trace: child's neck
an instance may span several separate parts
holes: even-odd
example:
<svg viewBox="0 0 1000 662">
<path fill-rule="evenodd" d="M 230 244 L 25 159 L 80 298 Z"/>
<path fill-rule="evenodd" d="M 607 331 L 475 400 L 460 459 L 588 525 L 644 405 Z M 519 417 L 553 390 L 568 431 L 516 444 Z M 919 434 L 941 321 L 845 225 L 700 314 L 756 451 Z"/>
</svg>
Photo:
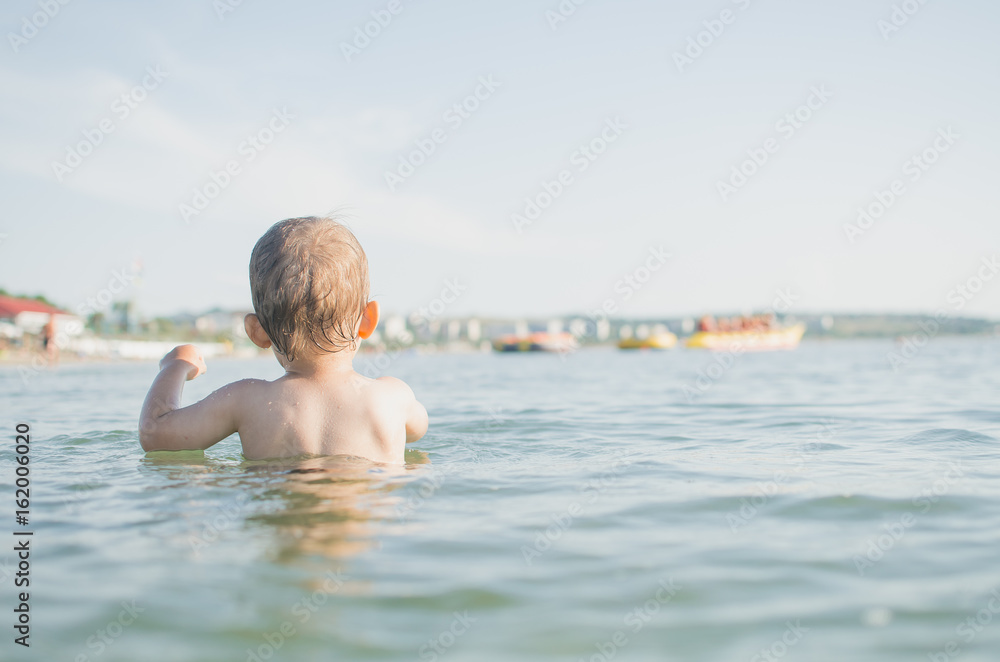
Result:
<svg viewBox="0 0 1000 662">
<path fill-rule="evenodd" d="M 295 361 L 289 361 L 282 356 L 276 354 L 277 359 L 285 369 L 287 374 L 292 375 L 317 378 L 327 376 L 331 376 L 353 372 L 353 364 L 354 350 L 348 349 L 331 353 L 319 353 L 296 357 Z"/>
</svg>

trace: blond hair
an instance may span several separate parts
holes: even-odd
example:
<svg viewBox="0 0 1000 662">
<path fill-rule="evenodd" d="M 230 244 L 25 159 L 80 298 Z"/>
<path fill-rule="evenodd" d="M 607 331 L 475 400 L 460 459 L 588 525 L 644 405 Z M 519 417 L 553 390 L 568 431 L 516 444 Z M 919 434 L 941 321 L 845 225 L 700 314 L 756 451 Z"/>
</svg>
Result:
<svg viewBox="0 0 1000 662">
<path fill-rule="evenodd" d="M 335 352 L 352 346 L 357 340 L 358 322 L 369 301 L 369 282 L 367 257 L 353 233 L 343 225 L 329 217 L 306 217 L 283 220 L 273 225 L 257 242 L 252 252 L 249 268 L 251 292 L 254 309 L 262 327 L 276 349 L 290 361 L 300 354 L 312 351 Z"/>
</svg>

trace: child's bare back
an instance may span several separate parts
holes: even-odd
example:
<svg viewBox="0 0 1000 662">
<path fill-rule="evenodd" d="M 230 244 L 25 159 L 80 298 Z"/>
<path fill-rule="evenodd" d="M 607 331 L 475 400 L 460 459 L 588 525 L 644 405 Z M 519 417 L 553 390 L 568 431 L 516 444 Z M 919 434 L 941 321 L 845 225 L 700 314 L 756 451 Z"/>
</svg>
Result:
<svg viewBox="0 0 1000 662">
<path fill-rule="evenodd" d="M 245 456 L 249 459 L 256 459 L 302 455 L 352 455 L 388 463 L 398 462 L 402 459 L 406 442 L 419 437 L 420 422 L 425 416 L 408 386 L 400 380 L 388 376 L 374 381 L 355 373 L 351 377 L 335 376 L 312 378 L 288 375 L 274 381 L 247 380 L 231 385 L 239 390 L 234 396 L 241 400 L 239 429 Z"/>
<path fill-rule="evenodd" d="M 427 414 L 406 384 L 395 378 L 368 379 L 353 370 L 352 361 L 361 339 L 369 337 L 379 321 L 378 303 L 368 300 L 367 259 L 351 232 L 331 219 L 309 218 L 284 221 L 273 226 L 255 246 L 250 267 L 255 313 L 245 316 L 245 329 L 250 340 L 260 348 L 270 348 L 287 373 L 275 381 L 248 379 L 227 385 L 196 404 L 180 408 L 182 384 L 207 370 L 200 353 L 193 345 L 181 345 L 166 355 L 145 401 L 140 418 L 140 443 L 146 451 L 205 449 L 237 431 L 247 459 L 261 459 L 304 455 L 351 455 L 388 463 L 402 463 L 406 443 L 421 438 L 427 428 Z"/>
</svg>

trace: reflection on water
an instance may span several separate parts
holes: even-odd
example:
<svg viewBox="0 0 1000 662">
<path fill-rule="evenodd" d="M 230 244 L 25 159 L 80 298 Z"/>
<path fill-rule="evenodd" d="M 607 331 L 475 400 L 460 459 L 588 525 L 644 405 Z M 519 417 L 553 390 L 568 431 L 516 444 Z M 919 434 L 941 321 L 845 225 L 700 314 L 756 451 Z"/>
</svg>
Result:
<svg viewBox="0 0 1000 662">
<path fill-rule="evenodd" d="M 270 503 L 268 508 L 247 518 L 247 526 L 261 526 L 269 530 L 273 538 L 273 560 L 284 563 L 292 563 L 305 557 L 348 558 L 376 546 L 372 522 L 391 517 L 393 505 L 401 499 L 393 494 L 405 483 L 399 479 L 408 475 L 405 467 L 379 466 L 360 458 L 330 457 L 303 459 L 289 462 L 260 464 L 248 462 L 244 465 L 249 474 L 263 472 L 270 476 L 266 489 L 257 497 Z"/>
<path fill-rule="evenodd" d="M 397 495 L 397 491 L 426 472 L 429 461 L 427 454 L 416 450 L 407 450 L 405 466 L 378 464 L 362 458 L 346 456 L 288 458 L 279 460 L 220 461 L 200 451 L 147 453 L 140 462 L 141 470 L 151 473 L 162 489 L 189 492 L 192 485 L 197 485 L 209 493 L 214 489 L 228 492 L 237 487 L 239 493 L 227 503 L 215 504 L 215 511 L 207 514 L 200 528 L 191 531 L 191 548 L 196 557 L 234 525 L 265 532 L 270 543 L 265 556 L 272 561 L 289 564 L 307 562 L 311 558 L 325 568 L 330 560 L 351 558 L 377 545 L 375 522 L 394 522 L 403 511 L 404 498 Z"/>
</svg>

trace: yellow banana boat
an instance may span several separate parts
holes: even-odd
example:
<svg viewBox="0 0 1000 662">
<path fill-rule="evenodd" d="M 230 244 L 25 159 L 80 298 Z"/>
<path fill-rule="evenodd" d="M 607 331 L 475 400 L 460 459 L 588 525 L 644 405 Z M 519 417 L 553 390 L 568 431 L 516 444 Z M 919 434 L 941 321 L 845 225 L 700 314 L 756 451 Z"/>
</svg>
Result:
<svg viewBox="0 0 1000 662">
<path fill-rule="evenodd" d="M 618 343 L 618 348 L 630 350 L 633 349 L 654 349 L 658 350 L 667 349 L 674 347 L 678 340 L 676 335 L 669 332 L 657 333 L 644 338 L 629 337 L 621 339 Z"/>
<path fill-rule="evenodd" d="M 732 331 L 728 332 L 706 331 L 697 332 L 686 339 L 686 347 L 722 351 L 731 350 L 750 351 L 789 350 L 798 346 L 805 331 L 805 324 L 800 322 L 792 326 L 780 329 L 760 330 Z"/>
</svg>

